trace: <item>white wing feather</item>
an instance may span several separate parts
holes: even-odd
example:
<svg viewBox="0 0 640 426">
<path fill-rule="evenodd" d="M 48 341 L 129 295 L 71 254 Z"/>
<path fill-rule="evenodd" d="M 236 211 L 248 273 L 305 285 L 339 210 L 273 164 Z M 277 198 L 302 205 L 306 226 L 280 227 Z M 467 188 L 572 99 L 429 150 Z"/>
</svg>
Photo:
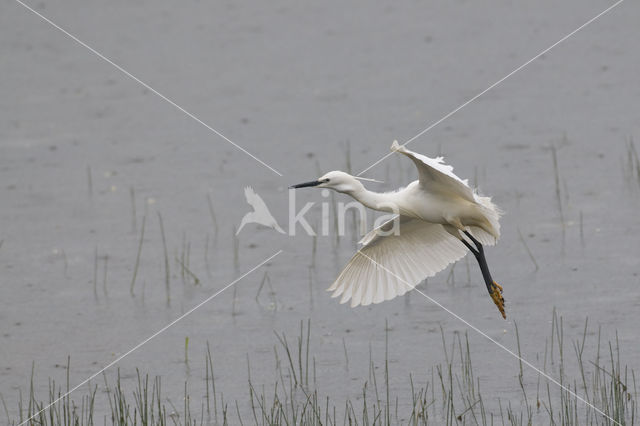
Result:
<svg viewBox="0 0 640 426">
<path fill-rule="evenodd" d="M 333 292 L 332 297 L 341 297 L 340 304 L 351 300 L 352 307 L 385 301 L 404 294 L 425 279 L 436 274 L 447 266 L 463 257 L 468 249 L 440 225 L 402 216 L 400 220 L 400 235 L 384 235 L 392 224 L 392 220 L 373 230 L 363 238 L 364 245 L 352 258 L 328 290 Z"/>
<path fill-rule="evenodd" d="M 500 235 L 500 226 L 499 222 L 502 212 L 491 200 L 491 198 L 478 195 L 468 184 L 468 180 L 460 178 L 453 173 L 453 167 L 443 163 L 443 157 L 431 158 L 421 154 L 406 149 L 404 145 L 399 145 L 397 141 L 394 141 L 391 147 L 392 151 L 401 153 L 410 158 L 414 163 L 419 173 L 419 182 L 423 190 L 431 192 L 451 192 L 467 200 L 475 203 L 480 206 L 482 212 L 493 228 L 495 235 L 486 232 L 482 229 L 478 227 L 469 227 L 469 231 L 483 244 L 488 245 L 495 245 Z"/>
<path fill-rule="evenodd" d="M 467 179 L 462 179 L 453 173 L 453 167 L 443 163 L 443 157 L 431 158 L 421 154 L 406 149 L 404 145 L 400 145 L 395 140 L 391 146 L 391 150 L 405 155 L 413 161 L 419 172 L 419 181 L 421 186 L 425 189 L 433 191 L 450 191 L 455 193 L 463 198 L 473 202 L 477 201 L 474 193 L 471 187 L 469 187 Z"/>
</svg>

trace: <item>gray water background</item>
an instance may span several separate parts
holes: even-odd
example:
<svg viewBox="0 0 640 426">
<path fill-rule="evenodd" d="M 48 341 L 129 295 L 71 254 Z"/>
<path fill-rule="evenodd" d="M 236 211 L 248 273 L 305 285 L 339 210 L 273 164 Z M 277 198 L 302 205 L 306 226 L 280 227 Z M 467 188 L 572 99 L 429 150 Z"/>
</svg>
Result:
<svg viewBox="0 0 640 426">
<path fill-rule="evenodd" d="M 357 399 L 367 375 L 370 346 L 376 362 L 384 357 L 385 321 L 389 323 L 391 389 L 406 394 L 409 374 L 425 376 L 442 359 L 441 334 L 469 331 L 475 371 L 493 408 L 499 399 L 519 404 L 518 361 L 415 292 L 383 304 L 353 309 L 337 303 L 325 291 L 353 253 L 355 237 L 318 237 L 316 258 L 312 258 L 313 239 L 300 232 L 293 238 L 252 224 L 240 233 L 235 266 L 233 231 L 248 208 L 242 189 L 251 184 L 286 230 L 288 186 L 346 166 L 347 144 L 354 174 L 384 156 L 393 140 L 405 141 L 612 4 L 604 1 L 536 2 L 519 5 L 506 2 L 404 2 L 389 4 L 363 2 L 267 3 L 141 1 L 98 3 L 50 1 L 33 3 L 33 7 L 284 174 L 278 176 L 73 41 L 12 0 L 0 2 L 0 344 L 0 391 L 15 416 L 19 391 L 26 395 L 33 362 L 37 392 L 45 399 L 50 376 L 63 384 L 68 355 L 71 359 L 71 384 L 78 383 L 278 250 L 284 252 L 234 286 L 222 294 L 118 363 L 124 378 L 133 376 L 136 367 L 163 378 L 165 392 L 178 401 L 188 379 L 196 396 L 203 385 L 205 344 L 210 343 L 216 365 L 216 381 L 228 401 L 247 399 L 247 354 L 255 383 L 274 383 L 273 330 L 296 336 L 300 321 L 312 320 L 312 351 L 317 359 L 319 387 L 334 400 Z M 410 149 L 432 156 L 442 153 L 460 177 L 471 179 L 504 210 L 501 242 L 486 252 L 495 279 L 504 286 L 509 321 L 503 321 L 487 296 L 474 259 L 457 263 L 453 283 L 447 269 L 420 288 L 507 347 L 515 350 L 514 322 L 518 323 L 523 357 L 540 366 L 554 306 L 563 317 L 568 341 L 580 339 L 587 316 L 592 337 L 600 326 L 604 340 L 619 338 L 624 363 L 639 368 L 638 183 L 628 164 L 628 140 L 640 137 L 638 20 L 640 7 L 627 1 L 415 141 Z M 365 174 L 386 183 L 367 185 L 378 190 L 391 190 L 416 178 L 412 163 L 394 156 Z M 170 306 L 166 302 L 164 259 L 158 213 L 163 217 L 171 269 Z M 143 217 L 147 226 L 133 298 L 129 293 Z M 177 261 L 189 248 L 189 268 L 202 282 L 183 281 Z M 323 201 L 319 191 L 298 192 L 298 204 Z M 273 290 L 254 298 L 266 270 Z M 184 365 L 184 340 L 189 337 L 190 368 Z M 206 198 L 211 197 L 217 223 L 216 234 Z M 552 148 L 556 149 L 559 184 L 556 188 Z M 526 371 L 527 385 L 534 389 L 537 374 Z M 540 266 L 536 271 L 518 232 Z M 319 224 L 319 204 L 307 217 Z M 350 356 L 350 369 L 345 368 L 343 338 Z M 97 284 L 94 291 L 94 260 L 98 253 Z"/>
</svg>

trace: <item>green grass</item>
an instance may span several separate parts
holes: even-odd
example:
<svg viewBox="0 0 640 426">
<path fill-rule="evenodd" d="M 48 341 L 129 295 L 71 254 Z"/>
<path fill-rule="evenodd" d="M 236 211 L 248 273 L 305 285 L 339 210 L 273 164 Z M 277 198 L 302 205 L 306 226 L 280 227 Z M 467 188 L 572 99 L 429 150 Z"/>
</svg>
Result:
<svg viewBox="0 0 640 426">
<path fill-rule="evenodd" d="M 482 380 L 475 376 L 468 335 L 457 333 L 447 336 L 441 328 L 443 361 L 430 367 L 420 381 L 425 386 L 417 387 L 414 375 L 407 376 L 404 400 L 391 391 L 389 360 L 390 353 L 388 329 L 385 338 L 384 364 L 380 370 L 374 363 L 370 348 L 368 377 L 362 384 L 360 395 L 339 402 L 318 389 L 315 358 L 310 350 L 313 340 L 310 321 L 301 322 L 298 335 L 292 340 L 283 333 L 274 333 L 274 354 L 277 379 L 270 385 L 258 385 L 253 381 L 251 366 L 247 355 L 246 400 L 226 401 L 214 378 L 214 361 L 208 344 L 204 355 L 206 392 L 193 399 L 185 382 L 183 403 L 176 407 L 162 392 L 161 376 L 152 377 L 136 369 L 137 380 L 132 389 L 124 390 L 119 371 L 112 373 L 110 382 L 105 373 L 103 387 L 93 383 L 80 393 L 64 396 L 70 386 L 68 364 L 66 383 L 62 386 L 50 379 L 47 403 L 34 394 L 33 371 L 28 396 L 20 395 L 17 419 L 11 419 L 5 405 L 7 424 L 16 425 L 28 420 L 27 424 L 60 426 L 106 424 L 117 425 L 330 425 L 528 425 L 532 424 L 579 425 L 634 425 L 637 414 L 637 392 L 634 371 L 621 364 L 618 340 L 601 345 L 599 329 L 596 342 L 587 343 L 588 325 L 586 321 L 581 339 L 571 342 L 571 351 L 564 340 L 563 321 L 554 311 L 550 335 L 539 367 L 563 384 L 565 390 L 519 363 L 518 378 L 505 376 L 507 380 L 515 380 L 512 387 L 521 389 L 507 400 L 483 395 Z M 96 398 L 107 398 L 107 413 L 96 413 Z M 576 393 L 611 418 L 607 418 L 577 398 Z M 516 348 L 520 354 L 520 333 L 515 326 Z M 525 376 L 537 375 L 537 382 L 525 384 Z M 346 369 L 349 362 L 346 345 L 343 340 Z M 591 358 L 586 355 L 586 347 L 595 348 Z M 185 363 L 187 359 L 188 339 L 185 343 Z M 575 377 L 569 376 L 568 371 L 576 372 Z"/>
</svg>

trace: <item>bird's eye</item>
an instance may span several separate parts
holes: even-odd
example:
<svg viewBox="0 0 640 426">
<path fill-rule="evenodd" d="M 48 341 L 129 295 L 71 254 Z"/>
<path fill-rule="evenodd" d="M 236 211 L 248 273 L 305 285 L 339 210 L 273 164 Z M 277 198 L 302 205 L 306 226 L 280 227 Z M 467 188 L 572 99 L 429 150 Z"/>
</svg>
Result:
<svg viewBox="0 0 640 426">
<path fill-rule="evenodd" d="M 330 181 L 330 179 L 328 178 L 327 178 L 322 181 L 326 183 Z"/>
</svg>

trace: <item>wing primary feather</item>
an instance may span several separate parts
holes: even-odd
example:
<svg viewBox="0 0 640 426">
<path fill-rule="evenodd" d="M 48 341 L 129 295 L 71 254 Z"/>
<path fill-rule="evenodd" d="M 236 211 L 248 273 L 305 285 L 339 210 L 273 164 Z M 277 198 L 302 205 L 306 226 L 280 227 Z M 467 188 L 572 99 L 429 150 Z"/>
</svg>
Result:
<svg viewBox="0 0 640 426">
<path fill-rule="evenodd" d="M 409 218 L 402 217 L 400 235 L 384 236 L 371 231 L 366 244 L 356 252 L 335 281 L 328 289 L 333 292 L 332 297 L 341 297 L 340 303 L 350 302 L 351 307 L 381 302 L 404 294 L 428 277 L 432 276 L 465 255 L 468 250 L 440 225 Z"/>
<path fill-rule="evenodd" d="M 385 299 L 385 289 L 384 284 L 382 278 L 386 272 L 385 273 L 384 269 L 376 265 L 376 292 L 374 296 L 373 303 L 382 303 Z"/>
<path fill-rule="evenodd" d="M 365 260 L 364 256 L 359 251 L 355 254 L 358 256 L 357 261 L 358 262 L 357 273 L 354 279 L 354 288 L 351 295 L 351 306 L 353 307 L 357 306 L 362 302 L 363 294 L 363 290 L 366 286 L 366 279 L 365 275 L 367 270 L 362 266 L 365 266 L 363 260 Z"/>
<path fill-rule="evenodd" d="M 355 264 L 350 267 L 349 273 L 344 279 L 345 281 L 343 285 L 343 299 L 342 303 L 344 303 L 353 297 L 354 293 L 357 288 L 359 284 L 358 278 L 359 268 Z M 357 260 L 353 260 L 356 262 L 357 264 Z"/>
<path fill-rule="evenodd" d="M 366 273 L 364 283 L 363 283 L 365 287 L 364 291 L 364 295 L 361 304 L 366 305 L 364 306 L 371 304 L 375 287 L 375 283 L 371 282 L 374 276 L 375 269 L 375 265 L 370 258 L 365 258 L 368 263 L 366 269 Z"/>
<path fill-rule="evenodd" d="M 360 268 L 358 268 L 359 255 L 360 254 L 356 253 L 345 269 L 347 272 L 343 278 L 342 288 L 340 292 L 333 297 L 338 297 L 341 293 L 343 296 L 340 303 L 345 303 L 351 298 L 353 298 L 355 292 L 359 284 L 358 276 L 360 272 Z"/>
</svg>

